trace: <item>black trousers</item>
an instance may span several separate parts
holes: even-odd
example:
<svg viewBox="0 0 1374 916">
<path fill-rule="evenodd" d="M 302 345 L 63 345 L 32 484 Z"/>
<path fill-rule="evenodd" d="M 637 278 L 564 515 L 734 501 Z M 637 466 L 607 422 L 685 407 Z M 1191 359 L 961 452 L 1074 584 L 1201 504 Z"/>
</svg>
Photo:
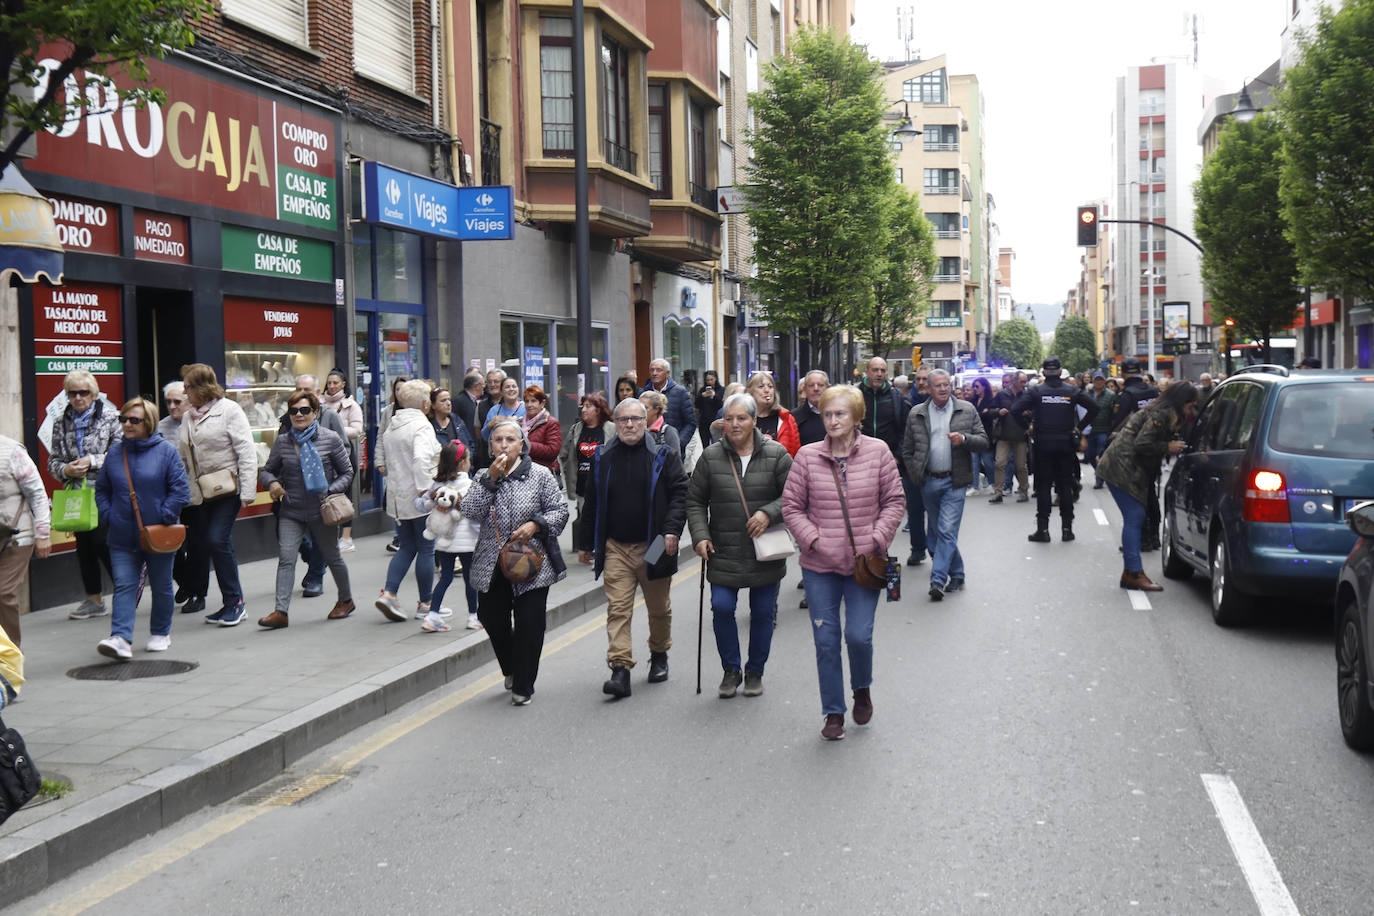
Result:
<svg viewBox="0 0 1374 916">
<path fill-rule="evenodd" d="M 1060 446 L 1045 447 L 1037 445 L 1034 452 L 1037 506 L 1037 529 L 1044 529 L 1048 526 L 1055 490 L 1058 494 L 1061 521 L 1064 526 L 1071 526 L 1074 516 L 1073 505 L 1074 501 L 1073 472 L 1078 455 L 1067 442 Z"/>
<path fill-rule="evenodd" d="M 485 629 L 503 674 L 513 679 L 512 692 L 517 695 L 532 696 L 545 636 L 548 587 L 537 588 L 516 596 L 512 585 L 502 574 L 498 565 L 493 571 L 491 582 L 487 590 L 479 594 L 478 617 Z"/>
<path fill-rule="evenodd" d="M 87 595 L 97 595 L 102 593 L 103 587 L 100 569 L 103 566 L 113 584 L 114 580 L 106 537 L 107 529 L 103 524 L 90 531 L 74 533 L 78 565 L 83 587 L 83 592 Z"/>
</svg>

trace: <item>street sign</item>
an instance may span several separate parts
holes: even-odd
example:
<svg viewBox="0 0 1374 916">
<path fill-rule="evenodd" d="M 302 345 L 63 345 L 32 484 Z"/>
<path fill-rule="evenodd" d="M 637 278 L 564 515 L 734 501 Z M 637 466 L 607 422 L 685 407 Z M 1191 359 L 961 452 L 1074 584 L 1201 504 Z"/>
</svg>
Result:
<svg viewBox="0 0 1374 916">
<path fill-rule="evenodd" d="M 741 212 L 747 208 L 746 189 L 729 186 L 717 188 L 717 198 L 718 212 L 722 215 Z"/>
<path fill-rule="evenodd" d="M 462 240 L 508 240 L 513 238 L 513 195 L 511 186 L 490 186 L 486 187 L 458 187 L 458 238 Z"/>
</svg>

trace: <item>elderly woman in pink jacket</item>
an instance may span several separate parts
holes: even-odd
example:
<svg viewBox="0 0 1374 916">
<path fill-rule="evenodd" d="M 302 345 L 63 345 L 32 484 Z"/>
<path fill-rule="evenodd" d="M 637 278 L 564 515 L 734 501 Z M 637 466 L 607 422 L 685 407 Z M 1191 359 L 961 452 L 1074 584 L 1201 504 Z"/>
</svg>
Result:
<svg viewBox="0 0 1374 916">
<path fill-rule="evenodd" d="M 880 591 L 861 587 L 854 579 L 855 552 L 886 555 L 906 509 L 897 462 L 885 442 L 858 432 L 866 409 L 859 389 L 848 386 L 832 386 L 821 395 L 819 407 L 827 438 L 802 447 L 796 455 L 782 496 L 784 521 L 796 539 L 815 643 L 824 725 L 820 735 L 828 741 L 844 738 L 845 705 L 841 634 L 847 646 L 854 703 L 853 718 L 857 725 L 867 724 L 873 713 L 871 695 L 874 617 Z M 845 610 L 841 625 L 841 601 Z"/>
</svg>

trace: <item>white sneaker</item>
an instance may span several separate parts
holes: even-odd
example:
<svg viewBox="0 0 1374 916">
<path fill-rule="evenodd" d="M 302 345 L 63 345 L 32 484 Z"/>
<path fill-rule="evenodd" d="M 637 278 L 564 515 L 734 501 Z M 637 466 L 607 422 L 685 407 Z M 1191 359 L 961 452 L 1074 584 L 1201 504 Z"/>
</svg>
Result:
<svg viewBox="0 0 1374 916">
<path fill-rule="evenodd" d="M 338 543 L 340 552 L 354 552 L 356 549 L 352 538 L 341 538 Z"/>
<path fill-rule="evenodd" d="M 98 653 L 105 656 L 122 660 L 129 660 L 133 657 L 130 643 L 121 637 L 113 635 L 100 641 L 97 646 Z"/>
<path fill-rule="evenodd" d="M 384 590 L 375 601 L 375 605 L 385 617 L 394 622 L 400 622 L 406 620 L 406 615 L 397 602 L 396 597 L 387 594 Z"/>
<path fill-rule="evenodd" d="M 431 606 L 423 603 L 417 602 L 416 619 L 423 619 L 431 614 Z M 450 618 L 453 614 L 452 608 L 442 607 L 435 613 L 442 618 Z"/>
<path fill-rule="evenodd" d="M 154 634 L 150 636 L 146 646 L 146 651 L 151 652 L 160 652 L 167 651 L 170 647 L 170 635 L 158 635 Z"/>
<path fill-rule="evenodd" d="M 82 620 L 107 615 L 109 612 L 103 602 L 98 603 L 92 601 L 88 598 L 84 598 L 78 606 L 78 607 L 69 613 L 69 619 Z"/>
<path fill-rule="evenodd" d="M 484 628 L 477 615 L 475 614 L 469 614 L 466 626 L 466 629 L 471 630 L 480 630 Z"/>
<path fill-rule="evenodd" d="M 451 627 L 442 617 L 435 613 L 430 613 L 424 617 L 421 627 L 422 631 L 439 633 L 451 631 Z"/>
<path fill-rule="evenodd" d="M 965 493 L 966 497 L 975 497 L 981 494 L 979 490 L 976 486 L 972 486 L 967 489 Z"/>
</svg>

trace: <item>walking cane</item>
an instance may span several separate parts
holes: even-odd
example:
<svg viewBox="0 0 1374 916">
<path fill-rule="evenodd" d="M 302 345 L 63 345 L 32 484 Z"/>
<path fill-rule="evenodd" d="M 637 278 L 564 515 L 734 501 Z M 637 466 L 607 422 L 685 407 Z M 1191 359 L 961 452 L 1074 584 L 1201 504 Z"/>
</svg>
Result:
<svg viewBox="0 0 1374 916">
<path fill-rule="evenodd" d="M 697 668 L 697 677 L 696 692 L 699 696 L 702 692 L 701 685 L 702 643 L 704 608 L 704 598 L 707 562 L 704 558 L 701 562 L 701 570 L 699 596 L 698 637 Z"/>
</svg>

